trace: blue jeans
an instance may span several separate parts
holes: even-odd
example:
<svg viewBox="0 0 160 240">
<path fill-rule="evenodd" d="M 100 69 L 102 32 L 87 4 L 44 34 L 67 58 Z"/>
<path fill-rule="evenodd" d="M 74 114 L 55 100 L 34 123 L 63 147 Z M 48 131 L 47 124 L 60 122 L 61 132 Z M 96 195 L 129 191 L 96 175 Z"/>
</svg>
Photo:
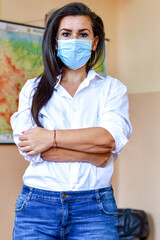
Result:
<svg viewBox="0 0 160 240">
<path fill-rule="evenodd" d="M 112 187 L 97 190 L 72 192 L 55 192 L 42 190 L 23 186 L 21 193 L 17 200 L 15 208 L 15 223 L 13 233 L 13 240 L 52 240 L 56 239 L 69 240 L 117 240 L 119 239 L 117 231 L 117 208 L 113 193 Z"/>
</svg>

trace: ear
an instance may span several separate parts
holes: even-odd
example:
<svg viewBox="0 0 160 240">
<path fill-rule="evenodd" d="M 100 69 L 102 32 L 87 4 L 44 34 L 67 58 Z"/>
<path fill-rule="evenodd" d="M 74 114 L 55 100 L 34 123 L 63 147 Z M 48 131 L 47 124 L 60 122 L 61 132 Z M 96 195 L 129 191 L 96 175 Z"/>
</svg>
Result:
<svg viewBox="0 0 160 240">
<path fill-rule="evenodd" d="M 97 35 L 94 39 L 92 43 L 92 50 L 95 51 L 97 47 L 99 40 L 99 36 Z"/>
</svg>

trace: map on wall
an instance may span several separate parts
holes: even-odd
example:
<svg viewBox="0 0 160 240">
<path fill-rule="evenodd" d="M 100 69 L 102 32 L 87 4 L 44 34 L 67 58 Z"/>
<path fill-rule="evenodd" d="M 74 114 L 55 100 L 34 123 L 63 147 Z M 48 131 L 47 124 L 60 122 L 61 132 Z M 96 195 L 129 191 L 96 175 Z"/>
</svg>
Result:
<svg viewBox="0 0 160 240">
<path fill-rule="evenodd" d="M 12 130 L 10 124 L 10 118 L 13 113 L 17 111 L 18 105 L 18 99 L 19 93 L 26 80 L 32 78 L 36 77 L 41 74 L 43 70 L 41 46 L 42 41 L 42 37 L 44 29 L 42 28 L 30 26 L 14 23 L 4 21 L 0 21 L 0 143 L 13 143 L 12 134 Z"/>
</svg>

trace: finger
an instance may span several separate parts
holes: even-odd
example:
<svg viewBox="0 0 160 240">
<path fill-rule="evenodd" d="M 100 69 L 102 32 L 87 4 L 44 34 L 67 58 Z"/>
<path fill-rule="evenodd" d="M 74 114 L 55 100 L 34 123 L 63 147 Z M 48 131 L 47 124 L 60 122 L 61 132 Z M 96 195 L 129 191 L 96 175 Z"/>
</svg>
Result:
<svg viewBox="0 0 160 240">
<path fill-rule="evenodd" d="M 25 152 L 33 151 L 32 150 L 30 146 L 26 146 L 24 147 L 19 147 L 20 151 Z"/>
<path fill-rule="evenodd" d="M 19 147 L 24 147 L 29 145 L 27 141 L 20 141 L 18 144 Z"/>
<path fill-rule="evenodd" d="M 31 150 L 32 151 L 27 152 L 27 156 L 33 156 L 37 154 L 35 151 Z"/>
<path fill-rule="evenodd" d="M 22 135 L 20 135 L 18 139 L 21 141 L 27 140 L 27 136 L 24 134 Z"/>
</svg>

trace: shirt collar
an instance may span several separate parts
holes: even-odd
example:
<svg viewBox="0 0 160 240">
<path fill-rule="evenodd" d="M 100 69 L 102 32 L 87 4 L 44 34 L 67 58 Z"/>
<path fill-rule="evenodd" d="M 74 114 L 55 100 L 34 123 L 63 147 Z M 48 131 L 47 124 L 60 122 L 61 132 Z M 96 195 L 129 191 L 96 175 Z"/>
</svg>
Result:
<svg viewBox="0 0 160 240">
<path fill-rule="evenodd" d="M 86 80 L 87 78 L 89 82 L 96 77 L 98 77 L 98 78 L 103 80 L 105 78 L 103 77 L 94 70 L 92 68 L 88 73 Z"/>
<path fill-rule="evenodd" d="M 92 69 L 90 70 L 89 71 L 86 78 L 84 80 L 88 86 L 88 84 L 89 84 L 91 80 L 95 79 L 95 77 L 97 77 L 102 80 L 105 78 L 103 77 Z M 58 81 L 57 82 L 54 88 L 56 91 L 58 88 L 59 84 L 61 80 L 61 74 L 57 76 Z"/>
<path fill-rule="evenodd" d="M 61 80 L 61 75 L 58 75 L 57 78 L 58 80 L 54 88 L 55 89 L 57 90 L 59 84 Z"/>
</svg>

